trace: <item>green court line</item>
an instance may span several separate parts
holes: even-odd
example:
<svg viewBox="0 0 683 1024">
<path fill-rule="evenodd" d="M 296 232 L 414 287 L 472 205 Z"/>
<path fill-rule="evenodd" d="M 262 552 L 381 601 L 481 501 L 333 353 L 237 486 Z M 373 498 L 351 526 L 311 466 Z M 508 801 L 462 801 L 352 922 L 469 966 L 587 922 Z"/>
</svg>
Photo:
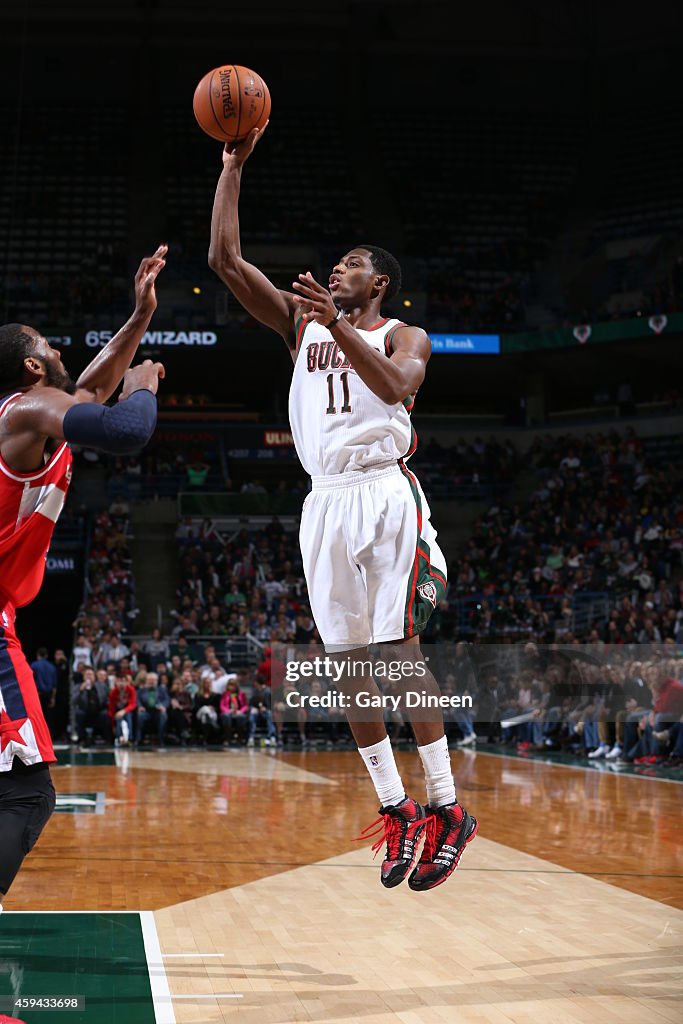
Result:
<svg viewBox="0 0 683 1024">
<path fill-rule="evenodd" d="M 104 814 L 106 801 L 104 792 L 58 792 L 55 813 L 88 814 Z"/>
<path fill-rule="evenodd" d="M 55 752 L 57 759 L 57 767 L 74 766 L 112 766 L 116 764 L 114 750 L 84 750 L 79 751 L 72 748 L 65 749 L 61 748 L 57 748 Z"/>
<path fill-rule="evenodd" d="M 169 998 L 165 1011 L 155 1013 L 153 986 L 161 995 L 166 982 L 161 965 L 155 962 L 152 975 L 148 961 L 148 947 L 152 945 L 152 959 L 160 960 L 152 913 L 142 918 L 139 912 L 73 912 L 69 913 L 5 912 L 0 918 L 0 1012 L 15 1016 L 29 1024 L 160 1024 L 172 1024 L 174 1019 Z M 76 1011 L 42 1010 L 14 1010 L 14 999 L 19 995 L 31 997 L 50 996 L 81 996 L 85 998 L 85 1009 Z"/>
</svg>

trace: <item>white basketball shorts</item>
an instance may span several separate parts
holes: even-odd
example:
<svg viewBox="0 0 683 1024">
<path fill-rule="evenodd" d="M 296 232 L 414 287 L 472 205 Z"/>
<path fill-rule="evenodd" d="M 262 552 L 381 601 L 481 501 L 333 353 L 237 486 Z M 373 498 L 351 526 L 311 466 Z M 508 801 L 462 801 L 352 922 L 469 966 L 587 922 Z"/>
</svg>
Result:
<svg viewBox="0 0 683 1024">
<path fill-rule="evenodd" d="M 418 480 L 402 462 L 382 469 L 350 472 L 333 476 L 313 477 L 312 490 L 304 502 L 300 530 L 300 544 L 313 617 L 327 651 L 344 651 L 374 643 L 411 637 L 421 632 L 446 590 L 446 561 L 436 542 L 436 532 L 430 522 L 430 511 Z"/>
</svg>

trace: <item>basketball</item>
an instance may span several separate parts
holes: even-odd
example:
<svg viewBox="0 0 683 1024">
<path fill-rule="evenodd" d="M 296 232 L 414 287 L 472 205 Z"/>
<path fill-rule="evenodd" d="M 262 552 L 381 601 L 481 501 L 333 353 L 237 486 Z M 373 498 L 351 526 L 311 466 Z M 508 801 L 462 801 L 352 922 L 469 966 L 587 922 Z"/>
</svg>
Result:
<svg viewBox="0 0 683 1024">
<path fill-rule="evenodd" d="M 203 76 L 196 88 L 193 100 L 194 115 L 201 129 L 212 138 L 224 142 L 236 142 L 246 137 L 252 129 L 263 127 L 270 115 L 271 101 L 267 85 L 257 73 L 245 67 L 237 65 L 225 65 L 214 69 Z"/>
</svg>

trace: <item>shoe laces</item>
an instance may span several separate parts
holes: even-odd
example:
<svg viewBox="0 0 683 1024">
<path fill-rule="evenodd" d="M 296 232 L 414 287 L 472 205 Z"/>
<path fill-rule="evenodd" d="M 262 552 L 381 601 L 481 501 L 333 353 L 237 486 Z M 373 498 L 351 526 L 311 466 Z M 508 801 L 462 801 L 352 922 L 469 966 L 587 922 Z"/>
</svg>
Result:
<svg viewBox="0 0 683 1024">
<path fill-rule="evenodd" d="M 428 815 L 425 833 L 425 841 L 421 858 L 422 861 L 432 861 L 437 850 L 437 846 L 443 841 L 445 831 L 452 825 L 450 820 L 445 814 L 441 813 L 438 810 Z"/>
<path fill-rule="evenodd" d="M 431 861 L 436 851 L 437 843 L 437 833 L 443 829 L 444 824 L 440 815 L 432 814 L 427 817 L 427 823 L 425 833 L 425 841 L 421 859 L 425 861 Z"/>
<path fill-rule="evenodd" d="M 401 851 L 400 846 L 409 825 L 416 826 L 427 822 L 427 829 L 432 818 L 426 817 L 413 820 L 408 820 L 401 816 L 385 813 L 361 831 L 360 835 L 353 838 L 353 841 L 366 841 L 371 838 L 377 837 L 371 848 L 374 854 L 373 860 L 386 842 L 387 848 L 387 860 L 397 860 Z"/>
</svg>

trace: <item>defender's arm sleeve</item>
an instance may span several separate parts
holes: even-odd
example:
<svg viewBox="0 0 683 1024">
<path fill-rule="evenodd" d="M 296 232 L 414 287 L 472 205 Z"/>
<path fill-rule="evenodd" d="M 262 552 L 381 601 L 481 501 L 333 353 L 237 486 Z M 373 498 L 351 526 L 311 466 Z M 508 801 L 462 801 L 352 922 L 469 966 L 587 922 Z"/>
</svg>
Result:
<svg viewBox="0 0 683 1024">
<path fill-rule="evenodd" d="M 136 452 L 143 448 L 151 438 L 157 422 L 157 399 L 151 392 L 144 388 L 134 392 L 124 401 L 110 407 L 92 403 L 79 403 L 71 407 L 64 416 L 63 431 L 65 439 L 76 444 L 95 448 L 110 454 L 127 454 Z"/>
</svg>

